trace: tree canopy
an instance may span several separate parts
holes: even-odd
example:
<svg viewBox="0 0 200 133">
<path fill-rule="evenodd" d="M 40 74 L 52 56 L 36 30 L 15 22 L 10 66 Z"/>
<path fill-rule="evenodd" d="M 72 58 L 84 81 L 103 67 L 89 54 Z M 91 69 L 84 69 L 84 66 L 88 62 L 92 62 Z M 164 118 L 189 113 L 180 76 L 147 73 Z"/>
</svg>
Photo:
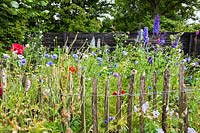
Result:
<svg viewBox="0 0 200 133">
<path fill-rule="evenodd" d="M 191 18 L 195 19 L 195 10 L 199 10 L 200 9 L 200 5 L 198 0 L 186 0 L 188 1 L 182 0 L 115 0 L 115 8 L 116 12 L 114 14 L 114 24 L 117 30 L 124 31 L 134 31 L 140 27 L 138 26 L 144 26 L 144 25 L 148 26 L 152 29 L 152 21 L 155 15 L 159 14 L 161 16 L 162 26 L 167 30 L 174 30 L 175 25 L 176 26 L 178 27 L 178 22 L 180 26 L 180 24 L 184 24 L 187 19 Z"/>
<path fill-rule="evenodd" d="M 148 26 L 150 30 L 152 29 L 154 16 L 158 14 L 161 16 L 161 27 L 165 30 L 171 31 L 184 30 L 186 29 L 185 21 L 189 18 L 195 18 L 195 10 L 200 10 L 200 5 L 197 0 L 129 0 L 115 0 L 115 3 L 105 0 L 4 0 L 0 4 L 0 44 L 10 44 L 10 42 L 23 42 L 27 34 L 32 33 L 37 33 L 38 31 L 49 32 L 109 32 L 114 30 L 119 31 L 136 31 L 144 26 Z M 99 18 L 102 18 L 105 14 L 109 14 L 114 18 L 108 17 L 101 22 Z M 199 28 L 199 26 L 195 26 L 195 28 Z"/>
</svg>

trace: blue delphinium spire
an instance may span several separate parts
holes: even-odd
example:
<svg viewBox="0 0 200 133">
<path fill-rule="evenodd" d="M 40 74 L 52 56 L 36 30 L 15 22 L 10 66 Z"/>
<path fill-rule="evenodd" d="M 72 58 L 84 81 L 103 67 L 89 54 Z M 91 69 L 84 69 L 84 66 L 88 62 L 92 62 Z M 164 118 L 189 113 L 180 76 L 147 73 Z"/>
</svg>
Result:
<svg viewBox="0 0 200 133">
<path fill-rule="evenodd" d="M 143 32 L 144 40 L 144 45 L 146 46 L 148 43 L 149 38 L 148 37 L 148 27 L 144 27 L 144 34 Z"/>
<path fill-rule="evenodd" d="M 154 34 L 158 35 L 160 31 L 160 16 L 158 15 L 156 15 L 154 20 L 154 24 L 153 33 Z"/>
</svg>

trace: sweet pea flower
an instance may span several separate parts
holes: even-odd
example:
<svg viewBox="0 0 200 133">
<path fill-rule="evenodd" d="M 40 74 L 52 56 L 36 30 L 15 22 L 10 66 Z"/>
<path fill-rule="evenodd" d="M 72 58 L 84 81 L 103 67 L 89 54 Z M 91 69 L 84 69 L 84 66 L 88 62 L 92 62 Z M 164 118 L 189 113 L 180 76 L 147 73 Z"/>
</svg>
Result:
<svg viewBox="0 0 200 133">
<path fill-rule="evenodd" d="M 17 43 L 13 43 L 11 49 L 10 47 L 10 51 L 14 52 L 19 55 L 23 55 L 24 51 L 24 46 L 22 46 L 22 45 Z"/>
</svg>

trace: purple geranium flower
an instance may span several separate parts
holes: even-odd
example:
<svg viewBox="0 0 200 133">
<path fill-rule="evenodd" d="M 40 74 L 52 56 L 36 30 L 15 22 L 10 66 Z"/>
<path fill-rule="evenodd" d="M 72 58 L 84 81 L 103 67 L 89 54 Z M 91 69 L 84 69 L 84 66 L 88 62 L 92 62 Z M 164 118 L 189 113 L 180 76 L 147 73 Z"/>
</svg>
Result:
<svg viewBox="0 0 200 133">
<path fill-rule="evenodd" d="M 172 48 L 176 48 L 178 46 L 179 38 L 177 35 L 176 38 L 172 45 Z"/>
<path fill-rule="evenodd" d="M 188 57 L 186 59 L 187 63 L 190 63 L 191 59 L 192 58 Z"/>
</svg>

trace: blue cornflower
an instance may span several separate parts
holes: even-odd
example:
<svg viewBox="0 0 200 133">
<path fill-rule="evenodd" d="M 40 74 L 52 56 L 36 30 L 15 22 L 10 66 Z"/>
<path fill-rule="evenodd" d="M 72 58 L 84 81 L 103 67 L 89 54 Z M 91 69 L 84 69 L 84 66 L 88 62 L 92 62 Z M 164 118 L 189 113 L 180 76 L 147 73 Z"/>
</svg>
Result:
<svg viewBox="0 0 200 133">
<path fill-rule="evenodd" d="M 50 67 L 53 66 L 54 63 L 52 61 L 48 61 L 46 64 L 46 66 Z"/>
<path fill-rule="evenodd" d="M 101 62 L 104 60 L 100 57 L 97 57 L 97 59 L 100 63 Z"/>
<path fill-rule="evenodd" d="M 153 58 L 151 57 L 148 58 L 148 63 L 151 64 L 153 63 Z"/>
<path fill-rule="evenodd" d="M 108 120 L 104 120 L 104 124 L 107 124 L 108 122 Z"/>
<path fill-rule="evenodd" d="M 54 54 L 50 57 L 53 59 L 57 59 L 58 57 L 58 55 L 56 54 Z"/>
<path fill-rule="evenodd" d="M 10 58 L 11 57 L 7 54 L 3 54 L 3 58 L 6 59 Z"/>
<path fill-rule="evenodd" d="M 175 65 L 176 66 L 180 63 L 176 62 Z"/>
<path fill-rule="evenodd" d="M 98 55 L 94 52 L 92 52 L 92 55 L 95 57 Z"/>
<path fill-rule="evenodd" d="M 101 57 L 97 57 L 97 60 L 100 66 L 102 64 L 103 60 Z"/>
<path fill-rule="evenodd" d="M 148 90 L 151 90 L 153 88 L 150 86 L 148 86 Z"/>
<path fill-rule="evenodd" d="M 43 80 L 40 76 L 39 81 L 41 83 L 43 83 Z"/>
<path fill-rule="evenodd" d="M 26 59 L 21 59 L 20 61 L 20 65 L 22 65 L 22 66 L 26 64 Z"/>
<path fill-rule="evenodd" d="M 177 35 L 176 38 L 172 45 L 172 48 L 176 48 L 178 46 L 179 38 Z"/>
<path fill-rule="evenodd" d="M 137 65 L 138 63 L 138 61 L 135 61 L 134 64 Z"/>
<path fill-rule="evenodd" d="M 72 57 L 76 59 L 77 57 L 78 59 L 78 55 L 77 54 L 73 54 Z"/>
<path fill-rule="evenodd" d="M 50 55 L 46 53 L 47 54 L 44 54 L 45 59 L 46 58 L 49 58 L 50 56 Z"/>
<path fill-rule="evenodd" d="M 125 57 L 128 53 L 127 51 L 122 51 L 122 53 Z"/>
<path fill-rule="evenodd" d="M 148 43 L 149 38 L 148 35 L 148 27 L 144 27 L 144 34 L 143 32 L 144 40 L 144 45 L 146 46 Z"/>
<path fill-rule="evenodd" d="M 154 21 L 153 34 L 154 34 L 158 35 L 160 31 L 160 16 L 158 15 L 156 15 L 154 19 Z"/>
<path fill-rule="evenodd" d="M 115 68 L 119 66 L 118 65 L 116 62 L 114 65 Z"/>
<path fill-rule="evenodd" d="M 109 121 L 113 121 L 115 118 L 112 116 L 110 116 L 109 119 Z"/>
</svg>

